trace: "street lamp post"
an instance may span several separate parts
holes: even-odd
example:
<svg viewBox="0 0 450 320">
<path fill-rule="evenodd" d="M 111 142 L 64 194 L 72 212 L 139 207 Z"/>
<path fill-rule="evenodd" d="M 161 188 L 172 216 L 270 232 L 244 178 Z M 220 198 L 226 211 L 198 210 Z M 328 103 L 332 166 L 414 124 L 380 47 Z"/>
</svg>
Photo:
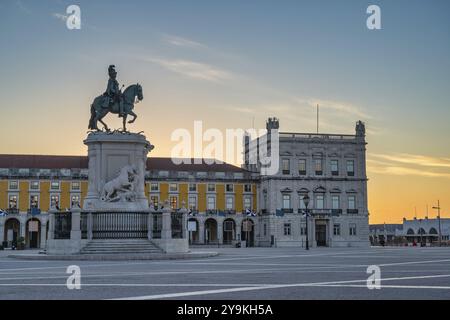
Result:
<svg viewBox="0 0 450 320">
<path fill-rule="evenodd" d="M 307 193 L 303 198 L 303 200 L 305 207 L 306 228 L 305 232 L 306 238 L 306 250 L 309 250 L 308 229 L 308 207 L 310 200 L 310 199 Z"/>
<path fill-rule="evenodd" d="M 437 209 L 438 213 L 438 227 L 439 235 L 438 233 L 439 239 L 438 237 L 439 248 L 441 245 L 441 225 L 440 208 L 440 203 L 438 199 L 438 203 L 437 207 L 433 207 L 433 209 Z"/>
</svg>

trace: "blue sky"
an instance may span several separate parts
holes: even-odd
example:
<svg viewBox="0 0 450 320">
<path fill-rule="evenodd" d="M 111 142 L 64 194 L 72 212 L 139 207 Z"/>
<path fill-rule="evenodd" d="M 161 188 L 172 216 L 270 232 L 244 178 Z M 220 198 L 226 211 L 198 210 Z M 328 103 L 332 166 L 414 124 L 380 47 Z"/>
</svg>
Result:
<svg viewBox="0 0 450 320">
<path fill-rule="evenodd" d="M 344 1 L 94 1 L 49 1 L 3 0 L 0 4 L 0 107 L 4 121 L 0 131 L 1 137 L 12 137 L 0 141 L 1 153 L 85 154 L 81 140 L 85 136 L 90 104 L 95 96 L 103 92 L 107 81 L 107 65 L 115 63 L 120 84 L 142 83 L 144 90 L 144 101 L 135 107 L 139 116 L 134 129 L 145 131 L 156 146 L 155 155 L 170 155 L 170 132 L 181 127 L 191 129 L 194 120 L 204 120 L 204 127 L 235 128 L 262 127 L 267 116 L 279 116 L 282 131 L 315 132 L 315 103 L 321 106 L 320 131 L 336 133 L 353 133 L 356 120 L 366 121 L 369 141 L 368 160 L 374 179 L 391 175 L 418 179 L 417 184 L 449 186 L 450 142 L 450 40 L 450 2 L 409 0 L 387 1 L 348 0 Z M 70 3 L 81 7 L 82 30 L 67 30 L 62 16 Z M 366 28 L 366 9 L 371 3 L 381 7 L 382 30 L 371 31 Z M 106 120 L 119 127 L 118 119 L 112 117 Z"/>
</svg>

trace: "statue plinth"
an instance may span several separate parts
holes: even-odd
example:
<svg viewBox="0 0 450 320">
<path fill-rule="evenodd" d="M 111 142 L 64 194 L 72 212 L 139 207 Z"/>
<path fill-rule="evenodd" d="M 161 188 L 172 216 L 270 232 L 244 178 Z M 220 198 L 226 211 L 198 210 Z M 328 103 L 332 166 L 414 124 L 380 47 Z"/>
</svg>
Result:
<svg viewBox="0 0 450 320">
<path fill-rule="evenodd" d="M 149 208 L 147 199 L 145 195 L 145 177 L 147 154 L 154 148 L 143 134 L 114 132 L 115 133 L 103 132 L 93 132 L 89 134 L 84 142 L 88 147 L 88 167 L 89 171 L 88 192 L 83 204 L 83 211 L 119 211 L 128 212 L 147 211 Z"/>
</svg>

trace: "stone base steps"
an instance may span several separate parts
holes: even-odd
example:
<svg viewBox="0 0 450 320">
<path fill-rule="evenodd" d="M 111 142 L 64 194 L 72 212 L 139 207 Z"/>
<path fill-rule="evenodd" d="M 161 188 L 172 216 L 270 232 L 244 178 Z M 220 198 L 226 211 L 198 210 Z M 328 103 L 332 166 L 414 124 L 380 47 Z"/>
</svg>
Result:
<svg viewBox="0 0 450 320">
<path fill-rule="evenodd" d="M 151 241 L 144 239 L 113 239 L 109 240 L 93 240 L 88 243 L 80 252 L 80 254 L 147 254 L 160 254 L 164 252 L 161 249 L 155 245 Z"/>
</svg>

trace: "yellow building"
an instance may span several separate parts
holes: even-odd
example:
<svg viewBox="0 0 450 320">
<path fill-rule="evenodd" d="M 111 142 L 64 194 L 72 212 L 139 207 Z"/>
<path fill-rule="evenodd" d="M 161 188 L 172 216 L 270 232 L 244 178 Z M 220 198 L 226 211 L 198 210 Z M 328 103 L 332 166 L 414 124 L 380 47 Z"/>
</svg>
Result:
<svg viewBox="0 0 450 320">
<path fill-rule="evenodd" d="M 230 164 L 187 164 L 175 165 L 170 158 L 148 158 L 147 165 L 145 191 L 150 204 L 156 207 L 167 200 L 173 209 L 178 209 L 184 206 L 189 208 L 191 222 L 195 222 L 198 227 L 191 235 L 191 242 L 228 243 L 240 239 L 240 230 L 249 213 L 257 211 L 257 182 L 250 172 Z M 7 213 L 0 218 L 0 240 L 8 242 L 15 242 L 23 236 L 28 247 L 43 247 L 47 235 L 48 221 L 46 214 L 51 206 L 67 212 L 74 206 L 82 205 L 87 192 L 88 178 L 88 169 L 87 157 L 79 156 L 6 155 L 0 155 L 0 209 Z"/>
</svg>

